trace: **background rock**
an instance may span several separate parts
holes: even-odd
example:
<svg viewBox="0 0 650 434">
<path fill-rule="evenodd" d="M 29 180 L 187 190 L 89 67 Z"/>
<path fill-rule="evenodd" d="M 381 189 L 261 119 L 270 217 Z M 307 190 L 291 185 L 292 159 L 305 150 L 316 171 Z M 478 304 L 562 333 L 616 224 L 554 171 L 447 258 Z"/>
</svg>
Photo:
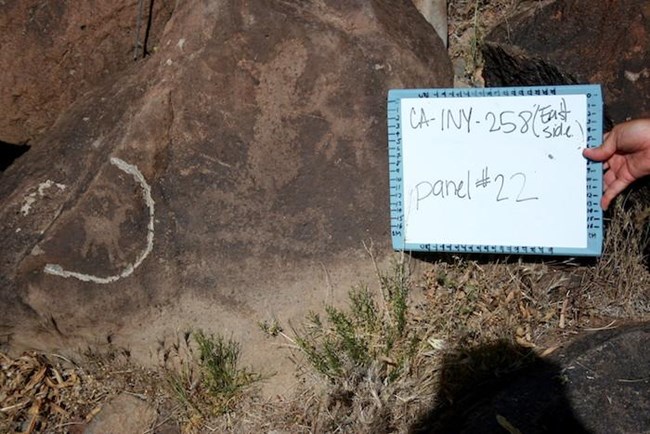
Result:
<svg viewBox="0 0 650 434">
<path fill-rule="evenodd" d="M 629 118 L 650 116 L 650 5 L 646 0 L 617 0 L 596 2 L 587 0 L 558 0 L 540 8 L 536 1 L 529 10 L 503 24 L 489 35 L 483 48 L 485 63 L 483 74 L 487 86 L 518 85 L 541 85 L 571 83 L 594 83 L 603 85 L 607 114 L 616 124 Z"/>
<path fill-rule="evenodd" d="M 134 47 L 138 0 L 119 0 L 108 2 L 99 2 L 86 0 L 47 2 L 32 0 L 7 0 L 0 3 L 0 68 L 3 72 L 0 76 L 0 141 L 17 144 L 32 141 L 45 131 L 72 102 L 99 83 L 132 64 Z M 153 1 L 147 0 L 140 40 L 144 41 L 149 5 L 153 7 L 152 21 L 149 27 L 148 41 L 150 50 L 154 47 L 162 33 L 164 25 L 171 15 L 175 2 L 170 0 Z"/>
<path fill-rule="evenodd" d="M 588 432 L 595 433 L 613 433 L 650 432 L 650 414 L 646 410 L 650 405 L 650 356 L 646 350 L 650 344 L 650 324 L 641 325 L 596 333 L 588 335 L 557 355 L 556 359 L 564 369 L 567 396 L 576 415 Z"/>
<path fill-rule="evenodd" d="M 234 337 L 256 343 L 256 351 L 264 358 L 264 343 L 255 323 L 272 313 L 290 316 L 327 300 L 327 282 L 346 291 L 362 277 L 372 275 L 372 264 L 362 248 L 362 240 L 373 240 L 381 253 L 390 251 L 385 98 L 389 88 L 450 86 L 451 66 L 441 41 L 412 4 L 381 0 L 292 2 L 263 0 L 222 2 L 196 0 L 179 3 L 161 35 L 160 49 L 145 60 L 111 75 L 111 79 L 78 98 L 31 149 L 4 172 L 0 186 L 3 249 L 0 253 L 0 312 L 6 337 L 15 346 L 70 346 L 70 341 L 138 345 L 131 353 L 147 354 L 162 335 L 186 326 L 235 331 Z M 151 207 L 145 202 L 147 185 L 155 202 L 153 250 L 147 254 Z M 122 169 L 113 156 L 138 169 L 136 174 Z M 45 268 L 78 274 L 66 277 L 44 273 Z"/>
</svg>

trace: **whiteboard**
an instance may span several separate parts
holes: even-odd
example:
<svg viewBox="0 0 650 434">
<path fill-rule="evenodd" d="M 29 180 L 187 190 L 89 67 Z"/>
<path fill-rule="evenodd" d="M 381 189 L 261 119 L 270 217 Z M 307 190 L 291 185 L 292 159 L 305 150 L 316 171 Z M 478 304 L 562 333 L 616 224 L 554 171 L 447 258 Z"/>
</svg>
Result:
<svg viewBox="0 0 650 434">
<path fill-rule="evenodd" d="M 470 252 L 599 255 L 602 243 L 602 213 L 598 206 L 600 191 L 599 167 L 582 156 L 584 147 L 600 145 L 602 110 L 599 86 L 556 86 L 558 87 L 510 88 L 471 90 L 447 89 L 390 91 L 389 96 L 389 148 L 393 244 L 397 249 Z"/>
</svg>

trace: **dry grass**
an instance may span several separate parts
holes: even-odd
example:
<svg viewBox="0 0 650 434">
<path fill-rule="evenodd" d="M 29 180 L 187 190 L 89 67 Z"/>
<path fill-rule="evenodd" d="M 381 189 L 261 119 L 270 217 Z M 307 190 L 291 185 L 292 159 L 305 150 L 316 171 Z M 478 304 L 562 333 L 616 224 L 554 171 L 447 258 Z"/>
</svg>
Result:
<svg viewBox="0 0 650 434">
<path fill-rule="evenodd" d="M 120 393 L 131 394 L 159 406 L 165 399 L 160 388 L 160 377 L 159 372 L 133 365 L 129 360 L 128 352 L 112 348 L 102 353 L 88 353 L 74 360 L 55 354 L 48 354 L 36 352 L 27 352 L 15 358 L 0 353 L 0 432 L 15 433 L 61 433 L 80 432 L 101 410 L 104 404 Z"/>
<path fill-rule="evenodd" d="M 402 257 L 388 273 L 379 274 L 377 287 L 372 290 L 366 286 L 355 288 L 349 294 L 348 309 L 342 309 L 326 306 L 324 319 L 313 312 L 299 328 L 293 328 L 291 336 L 283 335 L 292 345 L 294 360 L 304 373 L 325 387 L 320 396 L 314 395 L 303 412 L 313 424 L 307 431 L 317 428 L 318 432 L 343 432 L 366 433 L 404 431 L 424 407 L 430 404 L 435 390 L 435 377 L 430 368 L 435 353 L 426 339 L 426 328 L 411 319 L 408 304 L 410 281 L 406 265 Z"/>
<path fill-rule="evenodd" d="M 226 338 L 220 335 L 207 335 L 201 330 L 184 333 L 183 339 L 174 344 L 165 358 L 164 375 L 169 395 L 179 403 L 174 415 L 190 432 L 198 431 L 204 422 L 212 417 L 230 413 L 235 410 L 250 386 L 263 379 L 261 375 L 248 368 L 240 366 L 240 355 L 241 345 L 231 338 Z"/>
<path fill-rule="evenodd" d="M 0 432 L 23 432 L 28 433 L 41 432 L 48 428 L 55 428 L 66 422 L 71 410 L 70 404 L 75 402 L 80 382 L 80 378 L 74 367 L 62 367 L 60 361 L 52 356 L 31 352 L 14 359 L 0 353 Z"/>
<path fill-rule="evenodd" d="M 618 326 L 630 322 L 650 319 L 648 307 L 648 272 L 641 254 L 646 241 L 643 235 L 644 227 L 634 223 L 637 212 L 618 205 L 612 213 L 603 256 L 599 261 L 580 263 L 572 260 L 552 261 L 539 259 L 510 261 L 506 258 L 483 260 L 452 256 L 427 265 L 422 277 L 415 281 L 406 277 L 404 262 L 391 274 L 409 293 L 402 331 L 390 346 L 397 322 L 391 312 L 392 298 L 386 289 L 387 275 L 380 275 L 373 292 L 379 295 L 371 300 L 367 287 L 352 291 L 347 310 L 325 309 L 325 318 L 308 316 L 303 324 L 284 337 L 291 342 L 294 360 L 302 369 L 306 385 L 299 399 L 284 401 L 281 408 L 267 403 L 263 425 L 240 426 L 241 430 L 273 429 L 291 432 L 409 432 L 418 416 L 430 410 L 435 404 L 486 374 L 495 376 L 516 369 L 538 357 L 544 357 L 570 341 L 579 331 Z M 447 375 L 442 384 L 440 374 L 446 370 Z"/>
<path fill-rule="evenodd" d="M 480 46 L 484 38 L 494 27 L 503 23 L 507 25 L 510 18 L 525 8 L 539 7 L 547 1 L 541 0 L 526 1 L 520 0 L 448 0 L 448 16 L 449 54 L 453 63 L 456 76 L 456 85 L 461 86 L 482 87 L 484 84 L 481 76 L 483 63 L 480 50 Z"/>
<path fill-rule="evenodd" d="M 117 390 L 125 390 L 124 384 L 120 382 L 119 386 L 101 375 L 100 370 L 95 362 L 87 361 L 83 367 L 60 355 L 34 352 L 27 352 L 15 358 L 0 353 L 0 432 L 20 432 L 24 433 L 39 432 L 56 433 L 68 432 L 72 427 L 83 425 L 91 420 L 100 410 L 100 402 Z M 88 372 L 92 369 L 99 375 L 99 379 Z"/>
<path fill-rule="evenodd" d="M 249 370 L 242 371 L 236 365 L 237 346 L 202 335 L 204 344 L 209 341 L 216 345 L 191 345 L 189 332 L 168 348 L 163 344 L 163 366 L 157 373 L 130 366 L 127 352 L 112 351 L 102 355 L 93 355 L 81 363 L 84 368 L 53 356 L 31 353 L 15 359 L 0 355 L 0 431 L 68 432 L 92 419 L 106 400 L 125 390 L 157 404 L 160 421 L 181 427 L 183 432 L 340 432 L 341 433 L 409 432 L 420 415 L 453 394 L 481 372 L 500 373 L 522 366 L 533 356 L 544 356 L 568 341 L 580 330 L 650 319 L 648 285 L 649 274 L 642 253 L 647 241 L 645 224 L 637 217 L 644 214 L 638 208 L 626 209 L 619 203 L 611 213 L 603 258 L 592 263 L 513 260 L 502 258 L 440 257 L 433 263 L 420 263 L 424 270 L 417 279 L 409 274 L 410 258 L 397 254 L 395 266 L 387 272 L 378 271 L 377 282 L 355 288 L 350 293 L 347 309 L 324 307 L 322 314 L 310 314 L 302 324 L 284 326 L 276 320 L 261 327 L 288 349 L 302 380 L 297 394 L 266 401 L 244 384 L 228 382 L 238 387 L 218 388 L 217 393 L 210 393 L 209 385 L 224 379 L 259 377 Z M 206 365 L 219 368 L 211 371 L 224 373 L 206 382 Z M 505 353 L 501 349 L 509 346 L 517 351 Z M 448 371 L 443 385 L 440 372 Z M 224 395 L 218 392 L 228 389 L 234 392 Z"/>
<path fill-rule="evenodd" d="M 647 266 L 648 262 L 644 255 L 650 243 L 649 235 L 650 221 L 650 206 L 642 207 L 638 202 L 627 210 L 625 206 L 625 199 L 621 197 L 615 205 L 610 217 L 607 221 L 607 231 L 604 244 L 604 254 L 590 275 L 587 288 L 590 295 L 594 293 L 599 295 L 599 299 L 589 296 L 585 296 L 585 304 L 591 307 L 592 311 L 599 315 L 617 317 L 647 317 L 650 313 L 650 274 Z"/>
<path fill-rule="evenodd" d="M 253 371 L 236 368 L 238 344 L 202 335 L 204 345 L 190 345 L 192 333 L 187 333 L 172 345 L 161 345 L 161 369 L 151 372 L 130 364 L 128 352 L 115 350 L 86 356 L 75 364 L 57 356 L 29 353 L 15 359 L 0 354 L 0 431 L 68 432 L 89 422 L 110 398 L 125 391 L 145 398 L 159 409 L 158 423 L 181 427 L 183 432 L 290 432 L 294 433 L 349 432 L 409 432 L 418 416 L 430 410 L 438 401 L 447 399 L 478 375 L 501 373 L 523 365 L 534 356 L 542 357 L 558 349 L 581 331 L 650 319 L 650 275 L 642 253 L 647 246 L 647 209 L 625 206 L 621 198 L 609 216 L 603 257 L 592 262 L 527 258 L 438 256 L 434 263 L 418 263 L 421 272 L 416 279 L 409 272 L 409 256 L 397 255 L 395 267 L 385 272 L 378 270 L 378 280 L 351 290 L 347 308 L 324 307 L 322 312 L 311 314 L 301 324 L 261 323 L 261 328 L 286 349 L 278 351 L 278 357 L 290 356 L 303 384 L 295 395 L 267 401 L 261 400 L 255 389 L 233 380 L 259 378 Z M 206 382 L 206 371 L 226 373 Z M 232 387 L 220 387 L 225 378 Z M 210 394 L 210 384 L 218 389 Z"/>
</svg>

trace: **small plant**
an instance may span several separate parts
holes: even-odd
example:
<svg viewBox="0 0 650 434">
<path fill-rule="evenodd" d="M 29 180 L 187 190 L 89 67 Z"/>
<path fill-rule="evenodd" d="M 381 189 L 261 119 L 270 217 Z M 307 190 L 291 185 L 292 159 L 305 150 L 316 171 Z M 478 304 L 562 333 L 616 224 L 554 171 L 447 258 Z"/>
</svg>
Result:
<svg viewBox="0 0 650 434">
<path fill-rule="evenodd" d="M 187 410 L 193 410 L 201 415 L 212 413 L 218 414 L 228 412 L 232 407 L 236 399 L 246 387 L 262 379 L 261 375 L 249 369 L 240 367 L 240 359 L 241 347 L 239 343 L 231 338 L 227 339 L 220 335 L 207 335 L 201 330 L 190 333 L 197 348 L 193 349 L 189 341 L 189 334 L 186 334 L 185 354 L 180 354 L 179 346 L 174 346 L 179 356 L 179 367 L 169 371 L 167 382 L 172 392 Z"/>
<path fill-rule="evenodd" d="M 372 331 L 374 321 L 372 317 L 375 308 L 370 296 L 353 290 L 350 294 L 353 312 L 362 312 L 369 316 L 355 316 L 344 312 L 331 306 L 325 306 L 327 325 L 323 324 L 318 314 L 312 312 L 308 315 L 303 332 L 299 332 L 293 329 L 296 344 L 316 371 L 334 382 L 344 377 L 347 369 L 353 369 L 357 367 L 367 367 L 370 360 L 369 335 Z"/>
<path fill-rule="evenodd" d="M 390 306 L 388 310 L 388 313 L 393 323 L 395 338 L 400 337 L 404 332 L 406 323 L 407 305 L 407 297 L 409 285 L 408 274 L 404 262 L 400 262 L 395 265 L 393 272 L 386 275 L 380 275 L 380 283 L 385 297 Z"/>
<path fill-rule="evenodd" d="M 406 414 L 415 414 L 415 409 L 431 397 L 433 376 L 423 374 L 426 369 L 424 350 L 428 348 L 425 334 L 409 316 L 407 296 L 411 285 L 407 268 L 403 256 L 387 274 L 378 271 L 379 291 L 374 292 L 366 285 L 353 288 L 348 294 L 348 305 L 345 309 L 327 305 L 323 317 L 311 311 L 300 328 L 292 327 L 292 337 L 283 335 L 290 340 L 304 357 L 307 372 L 312 371 L 328 379 L 328 406 L 334 406 L 339 414 L 328 413 L 336 425 L 329 428 L 335 430 L 343 424 L 357 427 L 361 418 L 366 429 L 386 432 L 400 424 L 399 420 Z M 408 400 L 401 399 L 408 394 Z"/>
<path fill-rule="evenodd" d="M 406 298 L 408 283 L 403 274 L 403 269 L 389 276 L 380 276 L 382 292 L 387 297 L 382 300 L 387 310 L 382 311 L 366 286 L 355 288 L 349 292 L 349 312 L 332 306 L 325 306 L 325 322 L 317 314 L 312 312 L 308 315 L 302 330 L 293 329 L 295 343 L 315 370 L 335 383 L 341 383 L 350 380 L 350 376 L 361 375 L 374 364 L 379 364 L 388 368 L 384 370 L 385 380 L 389 381 L 395 377 L 394 372 L 399 372 L 415 349 L 406 335 L 407 311 Z"/>
<path fill-rule="evenodd" d="M 259 328 L 268 336 L 272 337 L 276 337 L 284 331 L 276 318 L 272 318 L 271 320 L 260 321 L 257 323 Z"/>
<path fill-rule="evenodd" d="M 261 379 L 261 376 L 245 368 L 238 367 L 241 348 L 240 344 L 230 338 L 226 340 L 223 336 L 217 335 L 206 336 L 201 330 L 194 333 L 194 338 L 199 348 L 200 365 L 202 374 L 202 383 L 210 395 L 221 400 L 228 401 L 245 387 Z"/>
</svg>

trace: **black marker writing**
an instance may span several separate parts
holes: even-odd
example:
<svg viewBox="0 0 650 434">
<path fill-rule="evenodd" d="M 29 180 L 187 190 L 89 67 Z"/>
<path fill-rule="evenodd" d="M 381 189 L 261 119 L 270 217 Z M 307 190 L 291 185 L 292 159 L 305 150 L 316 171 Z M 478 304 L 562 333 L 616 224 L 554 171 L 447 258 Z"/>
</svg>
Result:
<svg viewBox="0 0 650 434">
<path fill-rule="evenodd" d="M 472 201 L 472 193 L 485 192 L 480 194 L 493 195 L 495 202 L 513 201 L 517 203 L 539 200 L 539 196 L 532 195 L 527 186 L 528 177 L 523 171 L 507 175 L 499 172 L 494 178 L 494 187 L 489 187 L 493 181 L 489 175 L 489 167 L 487 166 L 479 172 L 481 176 L 476 178 L 473 187 L 471 181 L 472 175 L 469 169 L 465 179 L 440 179 L 429 181 L 422 181 L 416 184 L 412 191 L 415 201 L 416 210 L 420 209 L 420 202 L 435 199 L 458 199 Z"/>
<path fill-rule="evenodd" d="M 475 183 L 476 188 L 483 187 L 481 188 L 486 188 L 491 181 L 487 171 L 490 170 L 486 167 L 487 168 L 483 169 L 481 178 L 477 179 Z"/>
<path fill-rule="evenodd" d="M 521 182 L 521 187 L 519 191 L 519 194 L 517 195 L 516 202 L 522 202 L 532 200 L 537 200 L 540 198 L 538 197 L 522 197 L 522 193 L 523 194 L 526 187 L 527 175 L 521 172 L 517 172 L 510 177 L 510 181 L 516 178 L 520 180 Z"/>
<path fill-rule="evenodd" d="M 504 183 L 505 178 L 502 174 L 498 174 L 495 178 L 495 182 L 499 182 L 499 190 L 496 196 L 496 201 L 498 202 L 506 200 L 510 199 L 507 197 L 503 197 L 501 196 L 502 194 Z"/>
<path fill-rule="evenodd" d="M 473 109 L 470 107 L 467 111 L 464 109 L 457 110 L 441 109 L 441 131 L 456 129 L 454 130 L 466 130 L 467 134 L 471 132 L 471 121 Z"/>
<path fill-rule="evenodd" d="M 413 129 L 423 128 L 424 126 L 429 127 L 431 123 L 435 121 L 435 117 L 428 118 L 424 108 L 420 108 L 419 116 L 415 108 L 411 108 L 410 114 L 409 119 L 410 117 L 410 124 Z"/>
<path fill-rule="evenodd" d="M 459 199 L 464 199 L 471 200 L 470 183 L 470 171 L 467 171 L 467 183 L 463 180 L 444 180 L 440 179 L 433 182 L 425 181 L 418 183 L 415 187 L 416 205 L 416 209 L 419 209 L 419 202 L 430 197 L 438 197 L 442 198 L 451 197 L 455 197 Z"/>
<path fill-rule="evenodd" d="M 540 111 L 539 115 L 540 121 L 544 124 L 559 120 L 563 122 L 568 122 L 568 114 L 572 112 L 567 109 L 566 101 L 565 98 L 561 98 L 560 105 L 559 109 L 555 108 L 551 105 L 540 107 Z"/>
<path fill-rule="evenodd" d="M 439 108 L 435 116 L 422 108 L 411 107 L 409 118 L 409 125 L 411 129 L 425 130 L 431 128 L 436 128 L 439 132 L 489 133 L 497 133 L 507 135 L 527 135 L 547 139 L 580 137 L 584 140 L 584 127 L 580 121 L 572 117 L 565 98 L 555 99 L 552 104 L 541 104 L 533 103 L 527 108 L 519 110 L 495 110 L 490 107 L 485 108 L 469 106 L 464 108 Z"/>
</svg>

